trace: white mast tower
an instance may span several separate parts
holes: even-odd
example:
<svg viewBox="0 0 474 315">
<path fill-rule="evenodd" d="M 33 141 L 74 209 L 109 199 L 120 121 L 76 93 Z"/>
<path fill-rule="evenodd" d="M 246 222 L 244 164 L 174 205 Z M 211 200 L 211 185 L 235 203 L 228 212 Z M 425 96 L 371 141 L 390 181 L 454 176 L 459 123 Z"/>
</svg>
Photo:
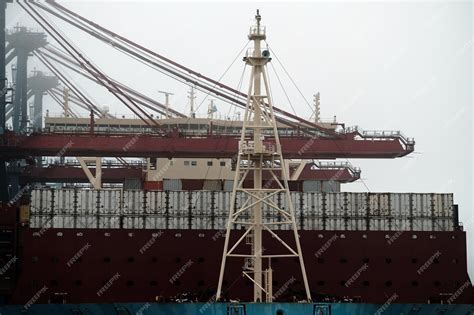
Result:
<svg viewBox="0 0 474 315">
<path fill-rule="evenodd" d="M 238 257 L 245 259 L 243 275 L 253 281 L 254 295 L 253 302 L 264 302 L 263 293 L 267 302 L 273 302 L 271 258 L 282 257 L 298 257 L 307 298 L 310 302 L 311 297 L 296 225 L 294 208 L 291 201 L 287 180 L 288 176 L 283 157 L 273 107 L 266 68 L 266 64 L 271 60 L 269 50 L 261 48 L 261 42 L 266 39 L 265 27 L 260 25 L 261 17 L 257 9 L 256 20 L 256 25 L 251 26 L 248 38 L 254 42 L 254 48 L 249 50 L 244 60 L 251 68 L 251 74 L 246 107 L 239 145 L 234 183 L 230 205 L 230 209 L 217 291 L 215 300 L 220 300 L 222 296 L 222 287 L 227 258 Z M 268 233 L 271 239 L 275 239 L 282 245 L 281 253 L 272 253 L 264 254 L 265 249 L 262 245 L 262 232 Z M 293 231 L 294 243 L 288 243 L 282 240 L 273 230 L 278 227 L 288 227 Z M 272 189 L 268 182 L 262 185 L 262 176 L 264 172 L 271 175 L 272 181 L 278 188 Z M 243 182 L 253 174 L 253 188 L 244 188 Z M 282 199 L 286 204 L 280 207 L 272 198 L 279 194 L 283 194 Z M 240 228 L 245 232 L 235 241 L 231 241 L 231 233 L 241 234 Z M 236 206 L 236 194 L 243 195 L 242 203 Z M 251 245 L 250 250 L 242 250 L 246 245 Z M 231 230 L 235 224 L 240 230 Z"/>
</svg>

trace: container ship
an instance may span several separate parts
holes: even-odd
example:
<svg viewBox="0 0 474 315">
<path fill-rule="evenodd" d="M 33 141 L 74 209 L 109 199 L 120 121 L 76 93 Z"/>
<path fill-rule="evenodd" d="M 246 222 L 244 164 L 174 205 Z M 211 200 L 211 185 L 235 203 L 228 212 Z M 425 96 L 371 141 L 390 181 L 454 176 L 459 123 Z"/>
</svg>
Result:
<svg viewBox="0 0 474 315">
<path fill-rule="evenodd" d="M 253 44 L 243 59 L 253 70 L 248 95 L 211 79 L 147 49 L 75 13 L 55 1 L 18 3 L 61 47 L 48 43 L 45 33 L 19 27 L 5 34 L 5 8 L 8 1 L 3 1 L 0 13 L 5 55 L 0 76 L 6 77 L 6 66 L 15 59 L 11 85 L 2 79 L 3 125 L 0 145 L 2 202 L 1 206 L 0 314 L 322 314 L 474 314 L 474 291 L 467 272 L 466 237 L 452 193 L 344 192 L 344 184 L 360 180 L 360 170 L 347 162 L 348 158 L 400 158 L 414 152 L 415 141 L 398 131 L 366 131 L 334 121 L 324 122 L 319 118 L 319 94 L 315 95 L 315 119 L 306 120 L 273 106 L 264 65 L 272 60 L 271 51 L 261 46 L 267 37 L 258 12 L 248 38 Z M 172 109 L 167 99 L 164 105 L 107 76 L 51 25 L 51 16 L 67 22 L 94 37 L 190 85 L 188 116 Z M 60 65 L 105 87 L 138 117 L 133 118 L 117 117 L 88 99 L 61 71 Z M 219 117 L 211 101 L 206 118 L 197 117 L 194 108 L 195 91 L 204 91 L 244 109 L 245 115 L 236 119 Z M 47 94 L 63 109 L 61 116 L 43 113 L 42 95 Z M 33 54 L 53 75 L 36 71 L 28 78 L 27 60 Z M 27 100 L 33 96 L 32 114 L 28 115 Z M 90 117 L 81 117 L 76 109 L 88 110 Z"/>
</svg>

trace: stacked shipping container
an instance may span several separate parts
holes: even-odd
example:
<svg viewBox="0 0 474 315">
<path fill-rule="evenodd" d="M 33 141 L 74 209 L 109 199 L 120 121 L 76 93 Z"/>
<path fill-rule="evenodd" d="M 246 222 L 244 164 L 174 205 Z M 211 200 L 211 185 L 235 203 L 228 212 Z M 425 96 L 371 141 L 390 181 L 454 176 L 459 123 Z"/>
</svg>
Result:
<svg viewBox="0 0 474 315">
<path fill-rule="evenodd" d="M 113 189 L 95 190 L 73 189 L 35 189 L 31 195 L 31 212 L 30 223 L 31 227 L 87 228 L 206 229 L 224 229 L 230 207 L 231 192 L 223 191 L 154 191 Z M 401 230 L 424 231 L 452 231 L 456 226 L 452 194 L 378 193 L 333 193 L 291 192 L 291 200 L 294 206 L 296 219 L 300 229 L 307 230 L 385 230 L 397 231 Z M 288 209 L 285 193 L 273 195 L 270 201 L 284 210 Z M 267 221 L 275 221 L 277 217 L 275 211 L 271 212 L 270 206 L 264 205 Z M 244 205 L 249 197 L 239 193 L 236 199 L 236 206 Z M 288 228 L 282 225 L 281 229 Z"/>
</svg>

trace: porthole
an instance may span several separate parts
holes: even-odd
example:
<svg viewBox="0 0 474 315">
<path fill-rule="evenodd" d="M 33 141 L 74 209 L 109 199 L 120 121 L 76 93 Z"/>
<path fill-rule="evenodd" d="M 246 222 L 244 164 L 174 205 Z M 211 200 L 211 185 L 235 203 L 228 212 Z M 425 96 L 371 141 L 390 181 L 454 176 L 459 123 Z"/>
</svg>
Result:
<svg viewBox="0 0 474 315">
<path fill-rule="evenodd" d="M 111 234 L 109 232 L 105 232 L 104 235 L 106 237 L 110 237 Z"/>
<path fill-rule="evenodd" d="M 76 236 L 81 237 L 83 236 L 83 233 L 82 232 L 78 232 L 77 234 L 76 232 Z"/>
<path fill-rule="evenodd" d="M 180 238 L 182 236 L 181 233 L 176 233 L 175 236 L 176 238 Z"/>
<path fill-rule="evenodd" d="M 55 234 L 59 237 L 62 237 L 63 235 L 63 233 L 61 232 L 57 232 L 57 234 Z"/>
<path fill-rule="evenodd" d="M 415 234 L 414 234 L 410 237 L 413 239 L 417 239 L 417 235 Z"/>
<path fill-rule="evenodd" d="M 367 234 L 363 234 L 362 237 L 363 239 L 367 239 Z"/>
<path fill-rule="evenodd" d="M 133 237 L 135 235 L 132 233 L 128 233 L 128 237 Z"/>
<path fill-rule="evenodd" d="M 324 238 L 324 235 L 323 234 L 318 234 L 318 238 L 322 238 L 320 239 Z"/>
</svg>

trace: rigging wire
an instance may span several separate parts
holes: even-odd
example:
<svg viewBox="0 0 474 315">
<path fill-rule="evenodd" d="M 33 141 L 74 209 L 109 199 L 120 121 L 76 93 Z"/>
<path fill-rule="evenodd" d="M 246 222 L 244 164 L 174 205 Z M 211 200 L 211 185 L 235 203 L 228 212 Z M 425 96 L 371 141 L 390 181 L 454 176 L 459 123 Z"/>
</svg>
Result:
<svg viewBox="0 0 474 315">
<path fill-rule="evenodd" d="M 267 41 L 265 41 L 271 53 L 275 58 L 282 68 L 283 70 L 286 74 L 305 102 L 310 108 L 313 113 L 314 111 L 313 105 L 312 107 L 302 92 L 294 80 L 286 69 L 283 64 L 278 57 L 272 48 L 269 46 Z"/>
</svg>

